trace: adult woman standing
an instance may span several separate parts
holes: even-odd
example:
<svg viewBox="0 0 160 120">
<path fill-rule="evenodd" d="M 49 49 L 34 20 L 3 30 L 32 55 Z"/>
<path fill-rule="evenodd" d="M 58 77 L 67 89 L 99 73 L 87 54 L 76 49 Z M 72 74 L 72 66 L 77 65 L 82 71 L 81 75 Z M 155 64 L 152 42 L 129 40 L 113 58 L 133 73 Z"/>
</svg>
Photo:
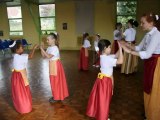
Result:
<svg viewBox="0 0 160 120">
<path fill-rule="evenodd" d="M 144 88 L 144 100 L 145 114 L 147 118 L 147 120 L 160 120 L 160 77 L 160 31 L 160 20 L 159 16 L 152 13 L 148 13 L 150 14 L 144 14 L 141 18 L 141 25 L 143 30 L 147 32 L 146 34 L 139 45 L 137 46 L 131 46 L 126 43 L 121 43 L 124 50 L 129 53 L 133 55 L 139 56 L 140 58 L 144 60 L 144 78 L 143 82 Z"/>
</svg>

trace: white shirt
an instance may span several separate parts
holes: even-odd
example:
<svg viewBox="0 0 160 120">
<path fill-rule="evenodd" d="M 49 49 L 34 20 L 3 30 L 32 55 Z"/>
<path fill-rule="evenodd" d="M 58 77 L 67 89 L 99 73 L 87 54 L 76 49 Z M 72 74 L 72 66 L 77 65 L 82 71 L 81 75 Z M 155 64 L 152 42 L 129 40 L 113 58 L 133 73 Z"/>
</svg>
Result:
<svg viewBox="0 0 160 120">
<path fill-rule="evenodd" d="M 151 57 L 153 53 L 154 54 L 160 54 L 160 33 L 155 26 L 154 28 L 153 26 L 152 30 L 147 33 L 146 34 L 139 45 L 137 46 L 135 46 L 135 50 L 138 51 L 141 59 L 147 59 Z"/>
<path fill-rule="evenodd" d="M 59 50 L 57 46 L 51 46 L 47 48 L 46 52 L 49 54 L 53 55 L 53 57 L 48 60 L 55 60 L 60 58 L 60 55 Z"/>
<path fill-rule="evenodd" d="M 94 42 L 94 47 L 95 51 L 99 51 L 98 44 L 98 42 L 100 41 L 96 40 Z"/>
<path fill-rule="evenodd" d="M 26 68 L 27 67 L 28 59 L 28 54 L 24 54 L 18 55 L 20 54 L 14 54 L 13 61 L 13 69 L 18 70 L 22 70 Z"/>
<path fill-rule="evenodd" d="M 121 40 L 122 38 L 121 34 L 119 30 L 114 30 L 113 35 L 114 33 L 114 40 Z M 118 37 L 117 35 L 118 33 Z"/>
<path fill-rule="evenodd" d="M 85 39 L 84 42 L 83 47 L 85 48 L 89 48 L 91 45 L 89 41 L 90 40 Z"/>
<path fill-rule="evenodd" d="M 116 60 L 115 55 L 100 55 L 100 63 L 101 69 L 100 67 L 101 73 L 108 75 L 106 76 L 112 76 L 113 74 L 113 67 L 117 66 L 116 65 L 117 59 Z"/>
<path fill-rule="evenodd" d="M 135 40 L 136 32 L 137 31 L 133 28 L 128 28 L 128 30 L 127 28 L 123 34 L 125 37 L 125 41 L 131 42 Z"/>
</svg>

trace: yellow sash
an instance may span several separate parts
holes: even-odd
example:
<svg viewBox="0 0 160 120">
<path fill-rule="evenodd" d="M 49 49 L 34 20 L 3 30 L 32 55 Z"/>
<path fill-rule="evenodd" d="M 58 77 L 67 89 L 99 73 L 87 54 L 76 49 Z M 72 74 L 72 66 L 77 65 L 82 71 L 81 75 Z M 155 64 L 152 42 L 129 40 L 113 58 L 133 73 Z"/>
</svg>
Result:
<svg viewBox="0 0 160 120">
<path fill-rule="evenodd" d="M 60 60 L 58 59 L 54 60 L 50 60 L 49 63 L 49 75 L 55 75 L 56 77 L 57 73 L 57 65 L 56 64 L 57 60 Z"/>
<path fill-rule="evenodd" d="M 28 81 L 26 69 L 21 70 L 17 70 L 13 69 L 12 72 L 14 71 L 19 72 L 20 72 L 24 81 L 25 86 L 28 86 L 29 85 L 29 81 Z"/>
<path fill-rule="evenodd" d="M 112 79 L 112 76 L 109 76 L 105 74 L 101 73 L 99 73 L 97 77 L 97 78 L 102 79 L 104 78 L 102 77 L 108 77 Z"/>
</svg>

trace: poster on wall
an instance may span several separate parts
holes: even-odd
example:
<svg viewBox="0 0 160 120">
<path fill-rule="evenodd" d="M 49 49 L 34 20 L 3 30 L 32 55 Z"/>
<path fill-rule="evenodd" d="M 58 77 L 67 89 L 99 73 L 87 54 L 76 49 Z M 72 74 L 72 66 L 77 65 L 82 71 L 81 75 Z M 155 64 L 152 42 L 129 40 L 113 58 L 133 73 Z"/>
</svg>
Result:
<svg viewBox="0 0 160 120">
<path fill-rule="evenodd" d="M 0 36 L 3 36 L 3 32 L 4 31 L 0 30 Z"/>
<path fill-rule="evenodd" d="M 63 30 L 67 30 L 67 23 L 63 23 L 62 26 L 63 26 Z"/>
</svg>

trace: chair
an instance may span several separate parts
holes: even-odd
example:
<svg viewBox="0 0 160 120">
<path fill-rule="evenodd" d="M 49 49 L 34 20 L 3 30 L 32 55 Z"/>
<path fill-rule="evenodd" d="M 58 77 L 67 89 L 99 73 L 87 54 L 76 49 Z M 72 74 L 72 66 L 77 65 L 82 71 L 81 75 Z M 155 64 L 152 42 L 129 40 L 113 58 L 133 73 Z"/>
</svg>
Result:
<svg viewBox="0 0 160 120">
<path fill-rule="evenodd" d="M 9 39 L 8 41 L 9 45 L 12 45 L 14 41 L 15 40 Z"/>
<path fill-rule="evenodd" d="M 9 42 L 6 40 L 2 40 L 4 41 L 0 41 L 0 49 L 5 57 L 5 51 L 9 51 L 9 52 L 11 55 L 12 57 L 11 51 L 9 47 Z"/>
<path fill-rule="evenodd" d="M 4 55 L 4 51 L 5 47 L 4 48 L 3 43 L 1 39 L 0 42 L 0 49 L 3 55 Z"/>
</svg>

